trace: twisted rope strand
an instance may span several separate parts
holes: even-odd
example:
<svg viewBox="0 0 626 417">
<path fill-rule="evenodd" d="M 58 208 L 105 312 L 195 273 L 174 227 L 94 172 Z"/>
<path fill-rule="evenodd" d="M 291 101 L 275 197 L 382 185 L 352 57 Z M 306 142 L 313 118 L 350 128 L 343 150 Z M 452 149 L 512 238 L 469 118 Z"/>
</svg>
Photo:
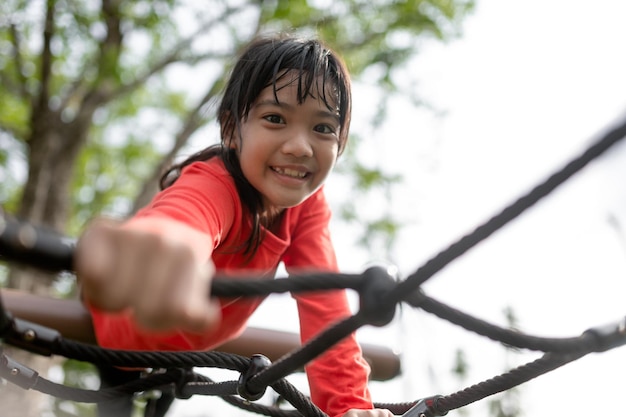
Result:
<svg viewBox="0 0 626 417">
<path fill-rule="evenodd" d="M 553 174 L 546 180 L 505 208 L 486 222 L 448 247 L 429 260 L 404 281 L 399 283 L 385 298 L 391 302 L 397 302 L 403 299 L 405 295 L 410 294 L 430 278 L 454 260 L 464 254 L 476 245 L 487 238 L 528 209 L 588 164 L 626 136 L 626 119 L 621 124 L 607 133 L 592 145 L 578 157 L 568 163 L 560 170 Z"/>
<path fill-rule="evenodd" d="M 453 394 L 438 399 L 435 403 L 438 413 L 444 413 L 513 387 L 579 358 L 592 351 L 604 351 L 623 344 L 624 333 L 606 333 L 602 330 L 585 333 L 581 337 L 565 339 L 541 338 L 520 334 L 498 327 L 449 307 L 418 292 L 421 285 L 444 267 L 514 219 L 624 137 L 626 133 L 626 120 L 601 138 L 578 157 L 487 221 L 430 259 L 406 279 L 382 294 L 382 305 L 392 305 L 404 301 L 472 331 L 503 343 L 535 350 L 553 351 L 532 362 Z M 238 355 L 215 352 L 144 352 L 111 350 L 58 338 L 51 348 L 57 350 L 64 356 L 97 364 L 109 364 L 114 366 L 143 367 L 189 368 L 196 366 L 211 366 L 244 372 L 251 361 Z M 252 388 L 263 390 L 270 385 L 307 417 L 328 417 L 307 398 L 285 381 L 284 377 L 294 372 L 366 323 L 364 316 L 357 314 L 333 325 L 299 349 L 287 355 L 252 377 L 249 382 Z M 39 233 L 33 226 L 11 222 L 0 211 L 0 256 L 46 269 L 71 270 L 74 244 L 55 234 Z M 277 292 L 289 292 L 344 288 L 361 289 L 360 276 L 340 274 L 316 274 L 312 276 L 293 277 L 287 280 L 213 281 L 212 294 L 216 296 L 257 296 Z M 125 393 L 142 391 L 151 387 L 172 385 L 175 378 L 180 384 L 180 372 L 172 371 L 154 375 L 117 387 L 95 391 L 81 390 L 56 384 L 35 375 L 33 388 L 63 398 L 84 402 L 102 401 Z M 201 387 L 203 392 L 216 392 L 237 403 L 231 395 L 234 385 L 230 382 L 218 384 L 207 383 L 200 381 L 185 381 L 189 393 Z M 11 326 L 11 320 L 0 300 L 0 335 L 4 335 Z M 295 413 L 284 414 L 274 410 L 257 407 L 268 415 L 284 417 Z M 19 239 L 26 233 L 40 240 Z M 410 407 L 408 402 L 394 408 Z"/>
<path fill-rule="evenodd" d="M 549 353 L 536 360 L 521 366 L 502 374 L 449 395 L 444 396 L 437 401 L 437 411 L 442 415 L 451 410 L 460 408 L 487 397 L 512 388 L 580 358 L 587 353 L 583 353 L 560 355 Z"/>
<path fill-rule="evenodd" d="M 421 292 L 420 295 L 410 297 L 407 302 L 451 323 L 458 325 L 464 329 L 486 337 L 490 339 L 513 347 L 548 352 L 572 353 L 579 352 L 588 352 L 598 350 L 600 346 L 598 338 L 591 334 L 585 333 L 577 337 L 563 338 L 555 338 L 539 337 L 500 327 L 465 313 L 425 295 Z"/>
</svg>

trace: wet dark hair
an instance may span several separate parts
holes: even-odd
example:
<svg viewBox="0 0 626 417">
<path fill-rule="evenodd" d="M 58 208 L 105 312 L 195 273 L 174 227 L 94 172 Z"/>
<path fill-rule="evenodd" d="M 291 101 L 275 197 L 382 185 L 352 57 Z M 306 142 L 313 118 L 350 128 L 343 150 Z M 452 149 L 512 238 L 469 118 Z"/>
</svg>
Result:
<svg viewBox="0 0 626 417">
<path fill-rule="evenodd" d="M 242 203 L 252 218 L 252 231 L 245 243 L 245 254 L 253 256 L 262 241 L 261 224 L 261 213 L 263 209 L 262 196 L 246 179 L 241 169 L 236 151 L 229 146 L 231 140 L 236 140 L 236 135 L 262 90 L 269 86 L 273 86 L 275 95 L 277 91 L 277 84 L 289 71 L 289 76 L 295 75 L 295 81 L 298 86 L 298 103 L 302 103 L 309 97 L 319 98 L 331 111 L 338 112 L 340 125 L 338 154 L 342 153 L 347 143 L 351 114 L 351 88 L 349 74 L 343 60 L 318 40 L 282 35 L 271 37 L 261 37 L 254 40 L 244 49 L 234 67 L 224 91 L 217 115 L 221 130 L 221 143 L 203 149 L 182 162 L 171 167 L 161 178 L 161 188 L 165 188 L 175 182 L 182 169 L 193 162 L 207 160 L 214 157 L 221 158 L 235 182 Z"/>
</svg>

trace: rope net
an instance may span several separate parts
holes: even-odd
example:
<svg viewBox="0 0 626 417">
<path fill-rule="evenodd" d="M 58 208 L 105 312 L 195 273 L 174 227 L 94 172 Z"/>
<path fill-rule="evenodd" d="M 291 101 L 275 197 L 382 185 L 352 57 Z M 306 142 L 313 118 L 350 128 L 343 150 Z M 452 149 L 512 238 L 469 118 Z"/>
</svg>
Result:
<svg viewBox="0 0 626 417">
<path fill-rule="evenodd" d="M 111 350 L 65 338 L 55 330 L 14 317 L 5 308 L 0 297 L 0 337 L 4 343 L 41 355 L 57 355 L 98 365 L 149 369 L 157 370 L 139 379 L 108 388 L 96 390 L 77 389 L 52 382 L 6 355 L 0 345 L 0 377 L 25 389 L 31 389 L 66 400 L 90 403 L 98 403 L 122 396 L 153 390 L 169 393 L 176 398 L 187 399 L 194 395 L 219 396 L 230 404 L 255 413 L 271 416 L 292 416 L 321 417 L 326 415 L 285 379 L 363 325 L 385 326 L 392 320 L 398 305 L 402 303 L 425 311 L 474 333 L 512 347 L 544 352 L 540 358 L 457 392 L 447 395 L 435 395 L 402 403 L 375 403 L 377 408 L 386 408 L 399 415 L 427 417 L 444 415 L 451 411 L 517 386 L 593 352 L 603 352 L 626 344 L 626 320 L 622 318 L 613 324 L 588 329 L 577 336 L 566 338 L 549 338 L 525 334 L 495 325 L 460 311 L 425 294 L 421 286 L 444 267 L 517 217 L 623 138 L 626 134 L 626 120 L 600 138 L 585 151 L 483 224 L 438 253 L 405 279 L 397 282 L 383 268 L 373 267 L 360 274 L 317 274 L 267 280 L 246 279 L 234 281 L 216 278 L 212 283 L 211 294 L 220 297 L 244 297 L 268 295 L 274 293 L 315 291 L 337 289 L 352 289 L 359 293 L 360 303 L 357 313 L 323 330 L 318 336 L 272 363 L 260 354 L 249 358 L 234 354 L 215 351 L 205 352 L 148 352 Z M 53 272 L 72 271 L 74 241 L 58 234 L 12 218 L 0 212 L 0 260 L 23 264 Z M 216 382 L 192 370 L 201 367 L 221 368 L 238 372 L 242 376 L 236 381 Z M 265 393 L 267 386 L 271 388 L 296 410 L 290 410 L 253 403 Z"/>
</svg>

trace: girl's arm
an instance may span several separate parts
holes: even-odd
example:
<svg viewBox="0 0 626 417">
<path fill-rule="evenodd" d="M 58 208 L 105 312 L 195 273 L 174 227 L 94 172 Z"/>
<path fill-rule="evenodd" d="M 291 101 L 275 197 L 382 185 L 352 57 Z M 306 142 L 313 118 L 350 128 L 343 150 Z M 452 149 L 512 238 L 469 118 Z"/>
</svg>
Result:
<svg viewBox="0 0 626 417">
<path fill-rule="evenodd" d="M 314 403 L 330 416 L 339 417 L 345 414 L 349 417 L 356 417 L 362 415 L 375 417 L 387 415 L 374 410 L 368 387 L 369 367 L 364 357 L 353 333 L 305 367 L 311 391 L 311 396 Z M 292 235 L 292 244 L 283 257 L 288 272 L 296 274 L 317 271 L 327 271 L 336 272 L 338 267 L 328 227 L 330 219 L 330 213 L 322 189 L 305 201 L 301 208 L 297 226 Z M 336 322 L 351 315 L 345 290 L 294 294 L 299 312 L 301 339 L 305 342 Z"/>
<path fill-rule="evenodd" d="M 210 282 L 215 270 L 210 256 L 239 214 L 236 209 L 237 196 L 235 188 L 220 161 L 214 158 L 206 162 L 197 162 L 186 167 L 174 184 L 157 194 L 150 203 L 131 219 L 123 223 L 110 220 L 96 221 L 88 227 L 78 243 L 75 267 L 85 300 L 94 313 L 98 310 L 124 313 L 110 316 L 129 318 L 146 330 L 176 330 L 202 332 L 216 327 L 220 318 L 219 307 L 209 299 Z M 101 323 L 95 319 L 96 335 L 106 336 L 107 343 L 118 343 Z M 134 329 L 127 330 L 134 335 Z"/>
<path fill-rule="evenodd" d="M 176 328 L 192 331 L 202 331 L 215 327 L 219 321 L 219 307 L 209 298 L 210 282 L 215 270 L 211 261 L 207 262 L 207 254 L 211 253 L 211 238 L 181 222 L 159 217 L 134 218 L 126 223 L 104 219 L 93 222 L 78 241 L 75 260 L 75 268 L 85 302 L 101 310 L 113 312 L 130 311 L 139 325 L 149 330 L 162 331 Z"/>
</svg>

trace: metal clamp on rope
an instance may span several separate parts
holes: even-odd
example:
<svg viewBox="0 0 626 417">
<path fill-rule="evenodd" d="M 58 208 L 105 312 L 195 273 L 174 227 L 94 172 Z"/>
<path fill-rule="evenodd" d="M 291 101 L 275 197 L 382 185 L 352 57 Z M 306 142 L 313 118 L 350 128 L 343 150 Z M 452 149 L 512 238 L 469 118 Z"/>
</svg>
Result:
<svg viewBox="0 0 626 417">
<path fill-rule="evenodd" d="M 396 308 L 396 303 L 383 303 L 384 295 L 389 293 L 396 284 L 393 278 L 387 270 L 381 267 L 370 267 L 363 274 L 364 284 L 359 294 L 360 298 L 359 315 L 365 319 L 367 323 L 379 327 L 386 325 L 391 322 L 395 314 Z"/>
<path fill-rule="evenodd" d="M 196 375 L 192 369 L 176 369 L 180 374 L 180 376 L 174 384 L 174 396 L 179 399 L 187 399 L 191 398 L 194 394 L 187 389 L 188 384 L 196 381 Z"/>
<path fill-rule="evenodd" d="M 249 389 L 248 383 L 252 377 L 271 365 L 271 361 L 263 355 L 256 354 L 251 357 L 248 369 L 240 375 L 238 382 L 237 391 L 238 395 L 249 401 L 255 401 L 261 398 L 265 393 L 266 388 L 264 388 L 259 392 L 254 392 Z"/>
<path fill-rule="evenodd" d="M 438 400 L 442 399 L 442 396 L 427 397 L 429 398 L 420 399 L 415 405 L 402 415 L 402 417 L 431 417 L 444 416 L 449 412 L 445 411 L 443 412 L 438 410 L 437 405 Z"/>
<path fill-rule="evenodd" d="M 0 376 L 8 381 L 17 385 L 24 389 L 29 389 L 33 387 L 37 381 L 38 377 L 38 373 L 32 369 L 25 366 L 3 354 L 0 358 Z"/>
<path fill-rule="evenodd" d="M 586 335 L 590 334 L 593 335 L 598 345 L 596 352 L 603 352 L 626 344 L 626 317 L 615 323 L 609 324 L 607 325 L 594 327 L 586 330 L 582 335 Z"/>
<path fill-rule="evenodd" d="M 4 341 L 9 344 L 39 355 L 47 356 L 51 356 L 53 352 L 53 346 L 61 337 L 60 333 L 56 330 L 17 318 L 13 318 L 12 325 L 7 334 L 3 335 Z"/>
</svg>

